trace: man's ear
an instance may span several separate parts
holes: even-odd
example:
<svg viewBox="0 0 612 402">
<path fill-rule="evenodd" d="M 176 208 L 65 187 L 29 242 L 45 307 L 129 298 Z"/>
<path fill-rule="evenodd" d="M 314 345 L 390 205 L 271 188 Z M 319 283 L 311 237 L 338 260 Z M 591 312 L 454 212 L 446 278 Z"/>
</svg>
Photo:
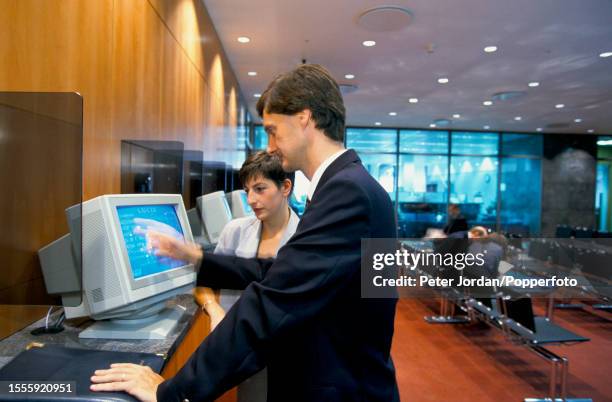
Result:
<svg viewBox="0 0 612 402">
<path fill-rule="evenodd" d="M 309 123 L 312 116 L 312 112 L 308 109 L 304 109 L 296 114 L 299 120 L 299 123 L 302 129 L 306 129 Z"/>
</svg>

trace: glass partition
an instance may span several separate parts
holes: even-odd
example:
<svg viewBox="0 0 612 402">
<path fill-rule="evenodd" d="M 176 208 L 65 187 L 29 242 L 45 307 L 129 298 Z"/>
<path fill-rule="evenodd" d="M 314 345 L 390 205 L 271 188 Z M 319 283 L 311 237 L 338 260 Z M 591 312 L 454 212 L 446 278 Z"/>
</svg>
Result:
<svg viewBox="0 0 612 402">
<path fill-rule="evenodd" d="M 81 301 L 81 222 L 82 182 L 83 100 L 78 93 L 46 93 L 0 92 L 0 186 L 3 195 L 0 199 L 0 211 L 2 226 L 0 234 L 0 254 L 3 266 L 3 273 L 0 277 L 0 304 L 78 305 Z M 43 280 L 43 272 L 47 281 Z"/>
</svg>

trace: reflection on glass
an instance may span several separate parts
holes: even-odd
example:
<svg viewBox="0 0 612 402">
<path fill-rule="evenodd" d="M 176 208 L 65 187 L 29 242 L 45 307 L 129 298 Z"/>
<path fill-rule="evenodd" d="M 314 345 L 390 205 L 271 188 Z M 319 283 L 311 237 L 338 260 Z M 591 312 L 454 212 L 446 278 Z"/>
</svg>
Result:
<svg viewBox="0 0 612 402">
<path fill-rule="evenodd" d="M 452 132 L 452 153 L 455 154 L 482 155 L 498 155 L 498 134 L 494 133 L 484 133 L 462 132 Z"/>
<path fill-rule="evenodd" d="M 604 232 L 609 232 L 611 225 L 610 225 L 612 216 L 609 203 L 610 191 L 609 193 L 611 175 L 610 174 L 610 170 L 612 166 L 612 161 L 598 161 L 597 166 L 596 189 L 596 193 L 595 206 L 598 225 L 598 230 Z"/>
<path fill-rule="evenodd" d="M 358 151 L 393 152 L 396 152 L 397 136 L 397 130 L 381 129 L 348 128 L 346 131 L 346 140 L 347 148 L 352 148 Z"/>
<path fill-rule="evenodd" d="M 497 181 L 497 168 L 498 162 L 497 158 L 473 156 L 452 156 L 450 167 L 450 203 L 459 204 L 462 212 L 466 218 L 469 226 L 482 225 L 494 229 L 496 225 Z"/>
<path fill-rule="evenodd" d="M 396 163 L 396 159 L 395 155 L 383 154 L 360 154 L 359 156 L 364 166 L 368 171 L 389 194 L 392 200 L 396 199 L 394 191 L 395 187 Z"/>
<path fill-rule="evenodd" d="M 502 153 L 505 155 L 523 155 L 542 156 L 543 152 L 543 139 L 542 135 L 526 134 L 502 134 Z"/>
<path fill-rule="evenodd" d="M 419 130 L 400 130 L 400 152 L 405 153 L 409 153 L 448 154 L 448 132 Z"/>
<path fill-rule="evenodd" d="M 539 235 L 540 231 L 541 181 L 541 160 L 528 158 L 502 158 L 502 164 L 500 189 L 501 199 L 500 222 L 503 231 L 515 234 L 519 234 L 525 237 Z"/>
<path fill-rule="evenodd" d="M 73 93 L 0 92 L 0 188 L 2 192 L 0 199 L 0 220 L 2 227 L 0 234 L 0 256 L 2 263 L 2 274 L 0 278 L 0 304 L 11 305 L 46 305 L 63 303 L 68 306 L 80 305 L 81 299 L 81 210 L 82 192 L 83 100 L 79 94 Z M 0 332 L 8 336 L 4 321 Z M 59 296 L 66 296 L 61 302 Z"/>
<path fill-rule="evenodd" d="M 122 194 L 139 193 L 178 194 L 182 193 L 184 145 L 182 142 L 172 141 L 128 140 L 121 140 L 121 190 Z"/>
<path fill-rule="evenodd" d="M 445 221 L 446 205 L 448 190 L 447 186 L 448 180 L 448 156 L 424 155 L 400 155 L 400 168 L 398 186 L 398 218 L 400 229 L 400 237 L 422 237 L 429 227 L 442 227 Z"/>
<path fill-rule="evenodd" d="M 296 171 L 293 186 L 293 190 L 289 201 L 292 208 L 300 215 L 304 212 L 306 202 L 307 198 L 307 193 L 310 185 L 310 181 L 306 177 L 301 171 Z"/>
<path fill-rule="evenodd" d="M 254 148 L 256 151 L 259 150 L 264 150 L 267 148 L 268 144 L 268 138 L 267 134 L 264 129 L 262 125 L 258 125 L 254 127 Z"/>
</svg>

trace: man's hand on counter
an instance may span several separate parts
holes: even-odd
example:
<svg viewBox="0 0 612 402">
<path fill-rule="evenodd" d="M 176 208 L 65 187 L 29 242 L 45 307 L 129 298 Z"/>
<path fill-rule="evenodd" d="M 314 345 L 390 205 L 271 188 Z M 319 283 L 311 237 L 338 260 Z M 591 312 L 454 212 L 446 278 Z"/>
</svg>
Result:
<svg viewBox="0 0 612 402">
<path fill-rule="evenodd" d="M 124 391 L 143 402 L 157 402 L 156 393 L 159 384 L 163 382 L 164 378 L 153 371 L 150 367 L 128 363 L 117 363 L 110 365 L 111 369 L 101 370 L 96 370 L 94 374 L 91 378 L 93 384 L 89 387 L 93 391 Z"/>
</svg>

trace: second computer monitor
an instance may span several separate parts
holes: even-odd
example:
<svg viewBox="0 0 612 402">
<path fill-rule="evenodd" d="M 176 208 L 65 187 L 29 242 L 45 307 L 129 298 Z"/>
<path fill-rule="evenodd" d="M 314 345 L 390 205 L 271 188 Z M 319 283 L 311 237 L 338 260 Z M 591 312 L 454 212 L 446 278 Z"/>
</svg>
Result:
<svg viewBox="0 0 612 402">
<path fill-rule="evenodd" d="M 254 212 L 248 203 L 246 191 L 242 190 L 236 190 L 226 194 L 230 205 L 233 218 L 239 218 L 247 216 L 253 216 Z"/>
</svg>

